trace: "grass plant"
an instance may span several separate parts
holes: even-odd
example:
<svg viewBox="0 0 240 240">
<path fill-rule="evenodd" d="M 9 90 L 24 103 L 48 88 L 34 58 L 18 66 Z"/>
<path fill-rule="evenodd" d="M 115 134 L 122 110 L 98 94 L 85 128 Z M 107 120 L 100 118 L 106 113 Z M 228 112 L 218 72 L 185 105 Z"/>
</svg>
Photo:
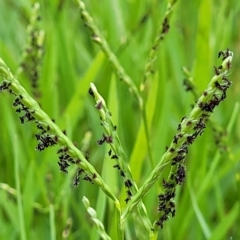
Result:
<svg viewBox="0 0 240 240">
<path fill-rule="evenodd" d="M 239 39 L 238 27 L 240 6 L 239 1 L 223 2 L 210 2 L 206 0 L 197 2 L 175 1 L 107 1 L 97 2 L 56 0 L 48 2 L 43 0 L 33 4 L 27 0 L 16 2 L 7 0 L 0 3 L 0 96 L 1 126 L 0 149 L 0 239 L 114 239 L 197 239 L 236 239 L 240 237 L 238 229 L 239 216 L 239 162 L 240 150 L 239 145 L 240 127 L 238 97 L 240 93 L 238 85 Z"/>
</svg>

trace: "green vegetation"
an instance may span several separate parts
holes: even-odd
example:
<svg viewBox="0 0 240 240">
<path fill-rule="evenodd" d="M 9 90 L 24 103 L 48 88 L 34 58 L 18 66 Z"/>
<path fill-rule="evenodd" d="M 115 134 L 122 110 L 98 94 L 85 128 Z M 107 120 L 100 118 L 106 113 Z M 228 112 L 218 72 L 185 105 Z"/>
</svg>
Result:
<svg viewBox="0 0 240 240">
<path fill-rule="evenodd" d="M 239 104 L 240 87 L 237 78 L 239 74 L 239 33 L 238 29 L 240 5 L 239 1 L 136 1 L 68 1 L 64 0 L 42 1 L 34 5 L 28 0 L 17 1 L 6 0 L 0 2 L 0 122 L 1 126 L 0 149 L 0 239 L 114 239 L 180 239 L 217 239 L 240 239 L 238 224 L 240 220 L 240 183 L 239 164 L 240 154 L 239 141 L 240 137 Z"/>
</svg>

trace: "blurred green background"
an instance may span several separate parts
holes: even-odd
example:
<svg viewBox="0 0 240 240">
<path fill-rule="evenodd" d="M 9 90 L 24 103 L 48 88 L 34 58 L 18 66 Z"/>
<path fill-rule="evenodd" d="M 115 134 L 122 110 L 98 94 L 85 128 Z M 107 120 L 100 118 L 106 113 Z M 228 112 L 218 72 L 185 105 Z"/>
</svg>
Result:
<svg viewBox="0 0 240 240">
<path fill-rule="evenodd" d="M 168 221 L 159 233 L 159 239 L 240 239 L 239 227 L 240 217 L 239 203 L 240 199 L 240 178 L 239 169 L 240 149 L 239 145 L 240 135 L 239 99 L 240 93 L 239 75 L 240 33 L 240 2 L 236 0 L 227 1 L 213 0 L 191 1 L 179 0 L 172 14 L 169 31 L 160 48 L 157 60 L 154 64 L 155 75 L 148 99 L 147 113 L 149 120 L 151 150 L 155 166 L 164 152 L 166 145 L 170 144 L 182 117 L 188 114 L 195 99 L 192 94 L 184 90 L 182 66 L 186 66 L 190 71 L 198 90 L 202 92 L 214 74 L 213 67 L 221 64 L 217 57 L 219 51 L 228 48 L 235 53 L 230 78 L 233 83 L 224 102 L 214 111 L 209 124 L 203 135 L 190 147 L 187 159 L 187 175 L 185 184 L 178 189 L 176 200 L 176 216 Z M 96 144 L 103 132 L 94 103 L 88 93 L 89 83 L 93 81 L 108 104 L 130 164 L 136 183 L 140 186 L 152 169 L 148 155 L 145 134 L 142 127 L 141 114 L 136 101 L 124 83 L 118 80 L 111 65 L 98 46 L 90 40 L 89 32 L 82 22 L 77 6 L 73 1 L 61 0 L 41 1 L 40 2 L 41 27 L 45 32 L 44 51 L 39 81 L 41 96 L 38 100 L 44 110 L 63 129 L 67 129 L 67 135 L 85 152 L 89 154 L 89 160 L 112 188 L 118 196 L 124 188 L 116 169 L 112 167 L 115 163 L 107 154 L 109 147 Z M 107 232 L 111 237 L 112 227 L 112 204 L 96 186 L 84 181 L 76 188 L 72 185 L 74 169 L 67 175 L 59 171 L 56 147 L 40 152 L 34 151 L 38 141 L 33 137 L 37 130 L 33 124 L 27 123 L 22 126 L 12 106 L 13 97 L 6 93 L 0 93 L 0 99 L 0 239 L 100 239 L 82 203 L 82 197 L 86 195 L 104 223 Z M 150 0 L 146 1 L 132 0 L 94 0 L 86 2 L 86 7 L 122 65 L 138 87 L 142 81 L 147 57 L 164 16 L 167 6 L 167 1 Z M 26 29 L 29 23 L 33 1 L 25 0 L 0 0 L 0 56 L 8 65 L 13 73 L 17 71 L 27 40 Z M 160 183 L 144 199 L 151 221 L 155 220 L 158 203 L 157 195 L 160 191 Z M 147 239 L 135 225 L 137 217 L 132 216 L 126 226 L 126 239 Z M 20 83 L 31 93 L 30 85 L 26 77 L 19 77 Z M 219 147 L 216 143 L 216 131 L 213 131 L 213 126 L 222 133 Z"/>
</svg>

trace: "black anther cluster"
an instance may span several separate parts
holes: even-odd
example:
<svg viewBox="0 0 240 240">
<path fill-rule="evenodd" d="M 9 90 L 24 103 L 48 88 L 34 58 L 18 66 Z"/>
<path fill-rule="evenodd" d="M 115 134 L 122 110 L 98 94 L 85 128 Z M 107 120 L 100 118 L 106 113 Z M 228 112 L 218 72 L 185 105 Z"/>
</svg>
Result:
<svg viewBox="0 0 240 240">
<path fill-rule="evenodd" d="M 14 107 L 18 108 L 16 110 L 17 113 L 21 113 L 23 112 L 25 113 L 21 116 L 19 118 L 21 122 L 21 124 L 24 124 L 25 120 L 27 122 L 36 120 L 35 119 L 35 117 L 33 115 L 34 111 L 31 110 L 27 107 L 21 102 L 22 97 L 21 95 L 16 97 L 13 103 L 13 107 Z M 14 96 L 16 94 L 12 92 L 11 92 Z"/>
<path fill-rule="evenodd" d="M 170 27 L 169 23 L 168 18 L 165 18 L 162 25 L 162 32 L 160 33 L 164 34 L 168 33 L 168 32 L 170 28 Z"/>
<path fill-rule="evenodd" d="M 112 143 L 113 139 L 112 140 L 112 136 L 107 136 L 103 134 L 103 138 L 97 141 L 98 144 L 101 145 L 106 142 L 107 143 Z"/>
</svg>

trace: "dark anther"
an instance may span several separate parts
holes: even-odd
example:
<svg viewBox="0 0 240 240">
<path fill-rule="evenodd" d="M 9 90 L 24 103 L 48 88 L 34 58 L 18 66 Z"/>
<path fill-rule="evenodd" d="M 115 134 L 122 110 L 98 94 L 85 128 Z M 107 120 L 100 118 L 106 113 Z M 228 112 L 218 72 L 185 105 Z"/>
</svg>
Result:
<svg viewBox="0 0 240 240">
<path fill-rule="evenodd" d="M 117 164 L 112 167 L 114 168 L 118 168 L 116 169 L 120 170 L 120 166 Z"/>
<path fill-rule="evenodd" d="M 133 184 L 132 183 L 129 179 L 125 181 L 125 186 L 129 188 L 132 187 Z"/>
<path fill-rule="evenodd" d="M 53 140 L 56 142 L 58 142 L 59 137 L 56 135 L 53 137 Z"/>
<path fill-rule="evenodd" d="M 73 184 L 74 186 L 78 186 L 80 181 L 80 174 L 84 172 L 84 170 L 82 169 L 78 169 L 78 171 L 77 171 L 75 179 Z"/>
<path fill-rule="evenodd" d="M 41 124 L 39 123 L 37 126 L 38 129 L 44 131 L 45 130 Z"/>
<path fill-rule="evenodd" d="M 75 160 L 74 162 L 73 158 L 68 158 L 67 161 L 72 164 L 75 164 Z"/>
<path fill-rule="evenodd" d="M 181 120 L 181 124 L 183 121 L 186 117 L 185 115 Z"/>
<path fill-rule="evenodd" d="M 204 103 L 203 102 L 199 102 L 198 105 L 199 108 L 203 110 L 204 106 Z"/>
<path fill-rule="evenodd" d="M 218 56 L 219 59 L 223 54 L 224 57 L 224 52 L 223 51 L 219 51 Z"/>
<path fill-rule="evenodd" d="M 103 139 L 98 140 L 97 143 L 100 145 L 102 145 L 106 140 L 104 135 Z"/>
<path fill-rule="evenodd" d="M 9 89 L 9 93 L 15 96 L 17 96 L 17 94 L 15 92 L 14 93 L 12 89 Z"/>
<path fill-rule="evenodd" d="M 89 158 L 89 154 L 90 153 L 86 152 L 85 157 L 85 158 L 88 162 Z"/>
<path fill-rule="evenodd" d="M 74 186 L 78 186 L 80 182 L 80 177 L 78 176 L 76 176 L 74 181 L 73 184 Z"/>
<path fill-rule="evenodd" d="M 95 106 L 99 111 L 102 107 L 103 105 L 103 104 L 101 100 L 100 101 L 99 100 Z"/>
<path fill-rule="evenodd" d="M 58 164 L 60 168 L 60 171 L 64 172 L 66 175 L 68 173 L 67 168 L 70 166 L 67 162 L 63 161 L 59 161 Z"/>
<path fill-rule="evenodd" d="M 163 222 L 159 220 L 159 221 L 156 222 L 156 226 L 157 224 L 162 230 L 163 226 Z"/>
<path fill-rule="evenodd" d="M 203 117 L 199 119 L 199 120 L 194 127 L 194 130 L 203 129 L 206 127 L 204 122 L 204 118 L 203 120 L 204 116 L 201 116 Z"/>
<path fill-rule="evenodd" d="M 214 108 L 220 103 L 220 100 L 214 95 L 212 100 L 211 100 L 207 103 L 204 104 L 201 109 L 204 111 L 209 112 L 213 112 Z M 223 96 L 225 99 L 225 92 L 223 92 Z"/>
<path fill-rule="evenodd" d="M 19 118 L 21 122 L 21 124 L 24 124 L 25 115 L 20 117 Z"/>
<path fill-rule="evenodd" d="M 222 56 L 222 60 L 224 60 L 228 57 L 230 56 L 230 52 L 228 48 L 224 51 L 220 51 L 218 54 L 218 58 Z"/>
<path fill-rule="evenodd" d="M 22 110 L 24 111 L 28 111 L 29 109 L 25 106 L 22 105 Z"/>
<path fill-rule="evenodd" d="M 178 152 L 179 154 L 183 154 L 188 153 L 187 143 L 184 143 L 178 150 Z"/>
<path fill-rule="evenodd" d="M 180 185 L 184 182 L 185 178 L 185 170 L 184 166 L 180 165 L 179 164 L 178 168 L 175 178 L 177 184 Z"/>
<path fill-rule="evenodd" d="M 57 154 L 59 154 L 63 152 L 63 149 L 61 147 L 59 150 L 58 148 Z M 35 134 L 36 138 L 38 137 L 36 136 Z M 37 140 L 38 140 L 38 139 L 37 138 Z"/>
<path fill-rule="evenodd" d="M 170 192 L 166 192 L 165 194 L 159 194 L 158 197 L 159 201 L 162 202 L 167 202 L 171 200 L 173 197 L 174 199 L 175 193 L 171 191 L 168 191 Z"/>
<path fill-rule="evenodd" d="M 183 134 L 179 133 L 178 136 L 178 138 L 182 138 L 183 136 Z"/>
<path fill-rule="evenodd" d="M 78 159 L 75 161 L 75 164 L 79 164 L 81 161 L 82 160 Z"/>
<path fill-rule="evenodd" d="M 17 107 L 15 106 L 21 105 L 21 103 L 19 99 L 20 98 L 16 98 L 14 102 L 13 103 L 13 107 Z"/>
<path fill-rule="evenodd" d="M 169 150 L 172 154 L 175 150 L 174 148 L 170 148 Z"/>
<path fill-rule="evenodd" d="M 220 70 L 222 70 L 223 66 L 222 68 L 222 65 L 217 68 Z"/>
<path fill-rule="evenodd" d="M 4 81 L 0 84 L 0 91 L 2 91 L 8 89 L 11 84 L 12 83 L 6 83 L 8 82 Z"/>
<path fill-rule="evenodd" d="M 110 158 L 113 159 L 118 159 L 118 156 L 116 155 L 114 155 Z"/>
<path fill-rule="evenodd" d="M 214 69 L 215 75 L 220 75 L 221 72 L 220 69 L 214 66 Z"/>
<path fill-rule="evenodd" d="M 83 169 L 79 169 L 77 173 L 79 175 L 85 171 Z"/>
<path fill-rule="evenodd" d="M 39 142 L 36 148 L 36 150 L 37 150 L 41 151 L 50 146 L 52 146 L 56 144 L 56 143 L 55 139 L 47 134 L 48 135 L 39 134 L 37 134 L 35 135 L 37 139 Z M 60 155 L 59 159 L 61 157 Z"/>
<path fill-rule="evenodd" d="M 178 140 L 178 136 L 176 135 L 175 134 L 173 141 L 174 144 L 177 144 Z"/>
<path fill-rule="evenodd" d="M 40 138 L 40 134 L 35 134 L 36 139 L 39 140 Z"/>
<path fill-rule="evenodd" d="M 88 175 L 87 175 L 85 176 L 84 176 L 83 180 L 91 182 L 93 184 L 92 178 Z"/>
<path fill-rule="evenodd" d="M 121 170 L 120 171 L 120 176 L 125 177 L 125 173 Z"/>
<path fill-rule="evenodd" d="M 169 204 L 171 208 L 175 208 L 175 203 L 171 201 L 170 200 Z"/>
<path fill-rule="evenodd" d="M 179 138 L 178 134 L 174 136 L 173 141 L 174 144 L 177 144 Z"/>
<path fill-rule="evenodd" d="M 111 148 L 108 152 L 108 154 L 110 157 L 112 153 L 112 149 Z"/>
<path fill-rule="evenodd" d="M 185 91 L 192 91 L 193 89 L 192 85 L 190 85 L 189 81 L 186 79 L 183 80 L 183 84 L 185 87 Z"/>
<path fill-rule="evenodd" d="M 94 97 L 94 94 L 91 88 L 89 88 L 89 91 L 88 91 L 91 96 Z"/>
<path fill-rule="evenodd" d="M 98 144 L 101 145 L 106 141 L 108 143 L 112 143 L 112 136 L 107 136 L 103 135 L 103 138 L 97 141 Z"/>
<path fill-rule="evenodd" d="M 132 194 L 130 190 L 127 190 L 127 194 L 130 198 L 132 195 Z"/>
<path fill-rule="evenodd" d="M 195 139 L 194 135 L 190 135 L 188 136 L 187 137 L 187 141 L 186 139 L 187 144 L 192 144 Z"/>
<path fill-rule="evenodd" d="M 219 100 L 219 101 L 223 101 L 226 97 L 226 92 L 224 90 L 221 97 Z"/>
<path fill-rule="evenodd" d="M 230 86 L 232 82 L 228 80 L 226 76 L 223 76 L 222 79 L 224 81 Z"/>
<path fill-rule="evenodd" d="M 159 202 L 160 201 L 165 201 L 166 199 L 164 194 L 162 194 L 158 195 Z"/>
<path fill-rule="evenodd" d="M 113 139 L 112 140 L 112 136 L 105 136 L 105 139 L 107 143 L 112 143 Z"/>
<path fill-rule="evenodd" d="M 162 25 L 162 32 L 160 33 L 165 34 L 169 31 L 170 26 L 169 25 L 168 20 L 169 19 L 165 18 Z"/>
<path fill-rule="evenodd" d="M 203 119 L 205 119 L 209 118 L 209 114 L 205 113 L 203 113 L 202 116 Z"/>
<path fill-rule="evenodd" d="M 185 158 L 185 155 L 178 155 L 172 159 L 172 161 L 171 165 L 175 165 L 180 162 Z"/>
<path fill-rule="evenodd" d="M 174 188 L 174 183 L 170 182 L 167 182 L 163 177 L 162 184 L 165 189 L 169 188 L 171 188 L 169 189 Z"/>
<path fill-rule="evenodd" d="M 231 67 L 231 61 L 228 61 L 227 64 L 227 69 L 228 71 Z"/>
<path fill-rule="evenodd" d="M 218 81 L 215 82 L 215 87 L 220 90 L 222 90 L 222 86 L 220 85 Z"/>
<path fill-rule="evenodd" d="M 68 147 L 63 147 L 63 152 L 67 152 L 69 150 Z"/>
</svg>

